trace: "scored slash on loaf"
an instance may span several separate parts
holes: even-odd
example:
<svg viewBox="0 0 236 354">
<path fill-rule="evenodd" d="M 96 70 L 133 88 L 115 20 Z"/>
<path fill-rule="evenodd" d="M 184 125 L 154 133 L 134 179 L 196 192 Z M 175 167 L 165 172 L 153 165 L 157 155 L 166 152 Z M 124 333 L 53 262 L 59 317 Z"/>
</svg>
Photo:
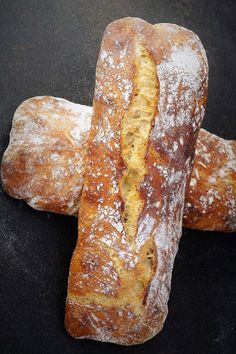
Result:
<svg viewBox="0 0 236 354">
<path fill-rule="evenodd" d="M 83 183 L 84 167 L 84 158 L 87 148 L 87 143 L 91 122 L 92 108 L 79 104 L 75 104 L 64 99 L 47 96 L 40 96 L 31 98 L 23 102 L 17 109 L 14 115 L 9 145 L 3 156 L 2 165 L 2 183 L 5 191 L 13 197 L 24 200 L 35 209 L 49 211 L 69 215 L 78 215 L 81 192 Z M 190 184 L 186 189 L 186 196 L 182 226 L 202 230 L 211 230 L 227 232 L 236 232 L 236 141 L 228 141 L 208 132 L 204 129 L 200 129 L 197 142 Z"/>
<path fill-rule="evenodd" d="M 71 261 L 67 295 L 65 324 L 68 332 L 75 338 L 87 338 L 127 345 L 143 343 L 161 330 L 167 314 L 167 304 L 170 290 L 172 269 L 181 234 L 185 189 L 189 182 L 198 132 L 204 114 L 207 94 L 208 68 L 205 52 L 197 36 L 189 30 L 173 25 L 163 25 L 153 26 L 142 20 L 128 18 L 113 22 L 105 31 L 97 64 L 95 92 L 93 105 L 94 109 L 85 162 L 84 184 L 79 213 L 79 238 Z"/>
</svg>

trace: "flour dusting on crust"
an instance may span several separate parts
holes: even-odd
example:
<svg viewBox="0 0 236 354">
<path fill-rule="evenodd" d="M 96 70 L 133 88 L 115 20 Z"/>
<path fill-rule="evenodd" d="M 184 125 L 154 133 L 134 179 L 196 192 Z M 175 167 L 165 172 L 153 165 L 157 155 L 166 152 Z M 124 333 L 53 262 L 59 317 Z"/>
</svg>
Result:
<svg viewBox="0 0 236 354">
<path fill-rule="evenodd" d="M 36 209 L 56 212 L 69 215 L 77 213 L 83 180 L 84 168 L 83 160 L 86 152 L 87 142 L 87 138 L 91 123 L 92 108 L 85 106 L 73 103 L 63 99 L 47 96 L 40 96 L 26 100 L 19 106 L 14 115 L 10 137 L 9 145 L 3 156 L 2 165 L 2 180 L 5 190 L 13 197 L 26 200 L 29 205 Z"/>
<path fill-rule="evenodd" d="M 96 73 L 96 82 L 94 100 L 94 112 L 89 140 L 89 146 L 85 164 L 85 175 L 79 215 L 79 238 L 71 262 L 66 310 L 66 328 L 71 335 L 77 338 L 87 338 L 127 345 L 142 343 L 160 331 L 166 317 L 173 263 L 181 234 L 185 189 L 190 177 L 197 134 L 205 111 L 208 69 L 205 54 L 199 39 L 191 32 L 177 26 L 156 28 L 141 20 L 128 18 L 114 22 L 107 29 L 104 35 Z M 132 169 L 132 161 L 125 156 L 125 141 L 129 141 L 130 157 L 136 147 L 132 129 L 126 131 L 124 122 L 128 115 L 146 121 L 149 113 L 141 109 L 141 113 L 133 110 L 141 92 L 146 100 L 148 95 L 144 92 L 148 83 L 141 84 L 142 79 L 147 73 L 138 66 L 141 61 L 136 52 L 136 42 L 144 47 L 143 55 L 150 64 L 147 69 L 152 71 L 152 62 L 156 65 L 152 78 L 159 88 L 155 97 L 156 103 L 145 158 L 146 172 L 139 186 L 139 195 L 143 202 L 139 217 L 135 236 L 131 238 L 126 226 L 125 203 L 132 199 L 126 198 L 130 190 L 135 193 L 124 177 L 126 172 L 138 179 L 135 162 Z M 111 280 L 108 287 L 104 286 L 109 270 L 111 275 L 113 268 L 116 272 L 116 277 Z M 90 263 L 86 259 L 89 254 L 97 265 L 91 269 Z M 139 81 L 135 82 L 137 73 L 141 75 Z M 137 134 L 142 124 L 137 124 Z"/>
</svg>

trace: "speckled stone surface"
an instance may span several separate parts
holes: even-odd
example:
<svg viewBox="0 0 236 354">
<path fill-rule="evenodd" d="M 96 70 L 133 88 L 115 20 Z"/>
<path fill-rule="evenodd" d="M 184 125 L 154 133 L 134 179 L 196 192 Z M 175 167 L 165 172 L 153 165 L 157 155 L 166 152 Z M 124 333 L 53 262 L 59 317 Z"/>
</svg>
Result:
<svg viewBox="0 0 236 354">
<path fill-rule="evenodd" d="M 185 231 L 180 244 L 180 249 L 176 259 L 169 305 L 169 315 L 162 332 L 152 340 L 140 346 L 127 348 L 109 344 L 83 340 L 77 341 L 69 337 L 64 328 L 64 308 L 69 264 L 77 236 L 77 226 L 74 218 L 34 211 L 24 203 L 8 197 L 1 188 L 0 193 L 0 346 L 0 353 L 133 353 L 161 353 L 165 354 L 186 353 L 233 353 L 236 349 L 236 234 L 207 233 L 196 231 Z M 232 1 L 198 1 L 116 0 L 84 1 L 80 0 L 10 1 L 2 0 L 0 6 L 0 156 L 6 148 L 13 114 L 18 105 L 27 98 L 38 95 L 53 95 L 91 106 L 94 86 L 95 67 L 103 31 L 108 23 L 117 18 L 128 16 L 140 17 L 152 23 L 171 22 L 187 27 L 197 33 L 206 49 L 210 66 L 209 99 L 203 127 L 227 139 L 236 139 L 236 68 L 236 43 L 235 7 Z"/>
</svg>

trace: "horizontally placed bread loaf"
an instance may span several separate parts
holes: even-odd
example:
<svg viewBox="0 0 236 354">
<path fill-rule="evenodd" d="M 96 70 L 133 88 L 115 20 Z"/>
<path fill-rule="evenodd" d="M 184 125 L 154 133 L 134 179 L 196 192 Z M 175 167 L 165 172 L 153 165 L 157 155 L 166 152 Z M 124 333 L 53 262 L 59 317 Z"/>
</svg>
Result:
<svg viewBox="0 0 236 354">
<path fill-rule="evenodd" d="M 71 262 L 68 285 L 65 324 L 68 332 L 75 338 L 86 338 L 126 345 L 140 344 L 151 338 L 162 329 L 167 313 L 167 304 L 170 290 L 172 269 L 181 234 L 185 191 L 185 187 L 189 183 L 196 141 L 201 122 L 204 115 L 207 92 L 208 70 L 206 55 L 199 39 L 194 33 L 176 25 L 160 25 L 156 28 L 141 19 L 126 18 L 114 22 L 108 26 L 104 34 L 96 70 L 96 81 L 93 105 L 94 109 L 85 162 L 84 184 L 81 199 L 79 214 L 79 237 Z"/>
<path fill-rule="evenodd" d="M 64 99 L 47 96 L 29 98 L 19 106 L 14 115 L 10 141 L 2 162 L 2 183 L 5 189 L 12 197 L 22 199 L 36 209 L 77 216 L 84 172 L 84 157 L 87 147 L 87 141 L 91 123 L 92 108 L 70 102 Z M 183 226 L 203 230 L 211 230 L 227 232 L 236 232 L 236 141 L 227 141 L 201 128 L 198 136 L 191 181 L 187 189 L 184 213 Z M 60 147 L 63 141 L 63 148 Z"/>
</svg>

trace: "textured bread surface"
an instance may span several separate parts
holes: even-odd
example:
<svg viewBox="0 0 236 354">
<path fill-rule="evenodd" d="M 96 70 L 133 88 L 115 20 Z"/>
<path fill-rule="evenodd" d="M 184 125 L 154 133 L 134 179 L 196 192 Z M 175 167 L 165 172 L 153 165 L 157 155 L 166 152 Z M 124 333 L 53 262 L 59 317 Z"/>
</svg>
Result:
<svg viewBox="0 0 236 354">
<path fill-rule="evenodd" d="M 124 209 L 122 219 L 125 230 L 128 240 L 132 241 L 137 231 L 137 225 L 140 214 L 143 208 L 143 200 L 141 196 L 139 187 L 147 171 L 145 160 L 145 156 L 154 115 L 156 114 L 156 103 L 158 95 L 158 81 L 153 79 L 156 75 L 156 67 L 154 61 L 150 58 L 146 49 L 138 41 L 135 43 L 136 73 L 133 82 L 134 89 L 131 101 L 127 111 L 125 113 L 121 125 L 121 139 L 122 157 L 126 168 L 125 169 L 119 183 L 121 196 L 124 202 Z"/>
<path fill-rule="evenodd" d="M 199 135 L 196 147 L 194 165 L 189 188 L 186 191 L 186 200 L 184 212 L 183 226 L 203 230 L 214 230 L 226 232 L 236 232 L 236 141 L 229 141 L 222 139 L 215 135 L 210 133 L 205 130 L 201 129 Z"/>
<path fill-rule="evenodd" d="M 206 101 L 208 68 L 204 50 L 197 36 L 190 31 L 174 25 L 160 25 L 157 29 L 143 20 L 128 18 L 113 22 L 105 31 L 97 64 L 95 92 L 93 105 L 94 109 L 85 162 L 84 182 L 79 213 L 79 235 L 74 253 L 71 261 L 67 293 L 65 324 L 68 332 L 75 338 L 86 338 L 126 345 L 140 344 L 152 337 L 162 329 L 166 317 L 173 264 L 181 234 L 185 189 L 190 177 L 197 135 L 204 113 Z M 141 135 L 143 141 L 141 146 L 140 139 Z M 136 119 L 135 124 L 129 124 Z M 133 202 L 133 213 L 131 208 Z"/>
<path fill-rule="evenodd" d="M 87 141 L 91 124 L 92 108 L 73 103 L 60 98 L 45 96 L 32 98 L 23 102 L 16 111 L 13 120 L 13 124 L 9 146 L 4 154 L 2 162 L 2 183 L 5 190 L 14 198 L 24 199 L 31 206 L 36 209 L 78 216 L 80 193 L 82 188 L 84 172 L 84 157 L 87 147 Z M 190 185 L 186 189 L 183 225 L 185 227 L 211 231 L 236 232 L 236 142 L 223 139 L 200 128 L 198 136 Z M 64 141 L 64 148 L 60 152 L 60 157 L 54 155 L 55 145 L 53 138 L 54 131 L 53 126 L 57 124 L 58 114 L 61 122 L 60 129 L 57 133 L 59 141 Z M 84 134 L 71 136 L 67 139 L 67 127 L 72 116 L 78 117 L 73 122 L 74 128 L 80 132 L 82 127 Z M 28 129 L 24 135 L 25 124 L 18 124 L 23 116 Z M 63 112 L 58 112 L 58 101 L 63 107 Z M 41 121 L 42 116 L 47 129 L 42 129 Z M 47 140 L 35 146 L 34 140 L 38 141 Z M 55 173 L 54 170 L 65 171 L 64 173 Z M 69 174 L 65 184 L 65 174 Z M 68 186 L 73 192 L 68 193 Z M 68 162 L 70 167 L 67 172 Z M 63 185 L 61 189 L 56 187 Z M 45 169 L 45 159 L 47 167 Z"/>
<path fill-rule="evenodd" d="M 66 100 L 53 97 L 44 96 L 31 98 L 25 101 L 19 106 L 14 115 L 10 137 L 9 145 L 3 156 L 1 167 L 1 174 L 2 184 L 6 192 L 15 198 L 23 199 L 32 207 L 39 210 L 46 210 L 58 213 L 71 215 L 77 213 L 79 206 L 79 201 L 82 189 L 84 169 L 84 157 L 86 153 L 88 136 L 91 123 L 91 117 L 92 109 L 89 107 L 73 103 Z"/>
</svg>

